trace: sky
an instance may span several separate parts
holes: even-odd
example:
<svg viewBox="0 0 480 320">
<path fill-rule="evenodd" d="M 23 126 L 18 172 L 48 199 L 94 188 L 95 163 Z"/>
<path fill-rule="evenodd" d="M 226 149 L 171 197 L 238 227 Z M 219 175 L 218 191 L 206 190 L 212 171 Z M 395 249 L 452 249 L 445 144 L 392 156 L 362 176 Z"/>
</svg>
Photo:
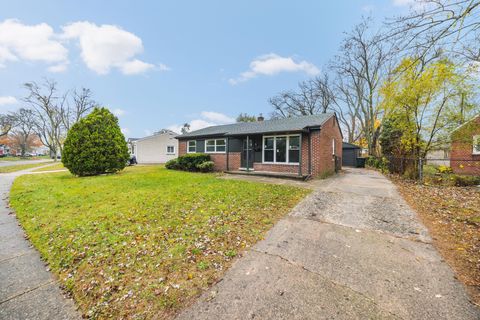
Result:
<svg viewBox="0 0 480 320">
<path fill-rule="evenodd" d="M 0 1 L 0 114 L 25 106 L 21 99 L 26 93 L 21 84 L 31 81 L 41 82 L 45 78 L 55 80 L 61 90 L 86 87 L 92 90 L 95 100 L 116 114 L 125 137 L 142 137 L 164 128 L 172 129 L 178 132 L 183 123 L 190 123 L 192 129 L 232 122 L 239 113 L 268 116 L 272 110 L 267 100 L 281 91 L 294 89 L 298 82 L 319 75 L 338 50 L 344 32 L 348 31 L 364 17 L 371 15 L 377 22 L 407 10 L 413 0 L 390 0 L 284 1 L 278 0 L 208 1 L 125 1 L 119 0 L 46 1 Z"/>
</svg>

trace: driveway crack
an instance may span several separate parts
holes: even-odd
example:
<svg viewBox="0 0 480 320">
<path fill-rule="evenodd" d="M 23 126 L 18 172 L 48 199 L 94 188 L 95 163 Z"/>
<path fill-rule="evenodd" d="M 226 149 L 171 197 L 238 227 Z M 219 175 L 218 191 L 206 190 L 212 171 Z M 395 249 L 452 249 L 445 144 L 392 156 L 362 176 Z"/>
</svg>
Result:
<svg viewBox="0 0 480 320">
<path fill-rule="evenodd" d="M 268 255 L 272 257 L 276 257 L 295 267 L 300 268 L 305 271 L 313 274 L 331 283 L 336 286 L 341 287 L 350 291 L 363 297 L 372 303 L 380 309 L 386 312 L 392 316 L 400 319 L 405 320 L 402 317 L 390 311 L 385 309 L 377 303 L 374 299 L 362 292 L 354 289 L 346 285 L 337 282 L 325 276 L 325 275 L 310 269 L 305 266 L 294 261 L 292 261 L 282 256 L 277 254 L 273 254 L 266 251 L 262 251 L 252 248 L 251 250 L 258 253 Z"/>
</svg>

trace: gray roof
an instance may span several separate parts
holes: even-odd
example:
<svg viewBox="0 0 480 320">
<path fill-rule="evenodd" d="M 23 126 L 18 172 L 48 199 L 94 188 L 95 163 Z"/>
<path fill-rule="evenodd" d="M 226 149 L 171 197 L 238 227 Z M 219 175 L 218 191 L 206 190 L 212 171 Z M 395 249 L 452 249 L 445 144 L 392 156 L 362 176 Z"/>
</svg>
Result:
<svg viewBox="0 0 480 320">
<path fill-rule="evenodd" d="M 288 132 L 302 131 L 310 127 L 320 127 L 329 119 L 334 116 L 334 113 L 323 113 L 321 114 L 304 116 L 269 120 L 253 122 L 243 122 L 231 124 L 208 127 L 190 132 L 177 136 L 179 139 L 191 137 L 210 136 L 224 136 L 254 134 Z"/>
<path fill-rule="evenodd" d="M 361 147 L 357 145 L 345 142 L 343 142 L 342 148 L 345 149 L 361 149 Z"/>
</svg>

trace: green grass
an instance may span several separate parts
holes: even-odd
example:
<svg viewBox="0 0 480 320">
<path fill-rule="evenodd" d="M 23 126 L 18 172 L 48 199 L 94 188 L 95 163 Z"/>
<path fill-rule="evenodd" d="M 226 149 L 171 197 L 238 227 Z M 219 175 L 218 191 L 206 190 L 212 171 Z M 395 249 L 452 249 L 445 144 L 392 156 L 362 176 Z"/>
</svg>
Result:
<svg viewBox="0 0 480 320">
<path fill-rule="evenodd" d="M 85 314 L 93 318 L 170 318 L 218 279 L 231 264 L 233 259 L 264 236 L 265 232 L 308 193 L 306 189 L 217 178 L 215 174 L 188 173 L 168 170 L 158 166 L 130 167 L 118 174 L 93 177 L 77 178 L 67 173 L 56 173 L 18 177 L 11 190 L 11 203 L 28 236 Z"/>
<path fill-rule="evenodd" d="M 56 170 L 66 169 L 61 162 L 58 162 L 51 165 L 41 168 L 35 170 L 32 172 L 40 172 Z"/>
<path fill-rule="evenodd" d="M 0 173 L 9 173 L 23 170 L 37 167 L 44 166 L 48 164 L 48 163 L 43 162 L 45 163 L 33 163 L 25 164 L 15 165 L 0 167 Z"/>
</svg>

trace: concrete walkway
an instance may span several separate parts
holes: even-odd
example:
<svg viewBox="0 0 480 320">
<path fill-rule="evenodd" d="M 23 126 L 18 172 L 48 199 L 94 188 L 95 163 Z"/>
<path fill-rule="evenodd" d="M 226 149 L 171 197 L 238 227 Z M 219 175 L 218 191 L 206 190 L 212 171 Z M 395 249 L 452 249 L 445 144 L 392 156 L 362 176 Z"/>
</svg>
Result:
<svg viewBox="0 0 480 320">
<path fill-rule="evenodd" d="M 8 194 L 14 179 L 18 176 L 39 168 L 40 167 L 8 174 L 0 174 L 0 193 L 1 197 L 0 204 L 0 319 L 36 319 L 81 319 L 80 314 L 76 311 L 73 301 L 64 297 L 61 290 L 52 275 L 47 270 L 45 264 L 40 258 L 39 254 L 24 237 L 24 233 L 12 211 L 8 206 Z"/>
<path fill-rule="evenodd" d="M 316 188 L 314 192 L 294 209 L 292 213 L 274 226 L 264 239 L 235 263 L 222 280 L 205 293 L 196 303 L 179 315 L 178 319 L 445 319 L 480 320 L 480 311 L 470 301 L 465 289 L 455 278 L 454 274 L 432 245 L 427 231 L 397 192 L 395 186 L 379 173 L 361 169 L 350 169 L 347 173 L 328 180 L 311 182 L 308 186 Z"/>
<path fill-rule="evenodd" d="M 30 160 L 26 160 L 10 161 L 2 161 L 0 157 L 0 167 L 4 167 L 11 166 L 28 164 L 45 163 L 54 163 L 53 160 L 49 159 Z"/>
</svg>

